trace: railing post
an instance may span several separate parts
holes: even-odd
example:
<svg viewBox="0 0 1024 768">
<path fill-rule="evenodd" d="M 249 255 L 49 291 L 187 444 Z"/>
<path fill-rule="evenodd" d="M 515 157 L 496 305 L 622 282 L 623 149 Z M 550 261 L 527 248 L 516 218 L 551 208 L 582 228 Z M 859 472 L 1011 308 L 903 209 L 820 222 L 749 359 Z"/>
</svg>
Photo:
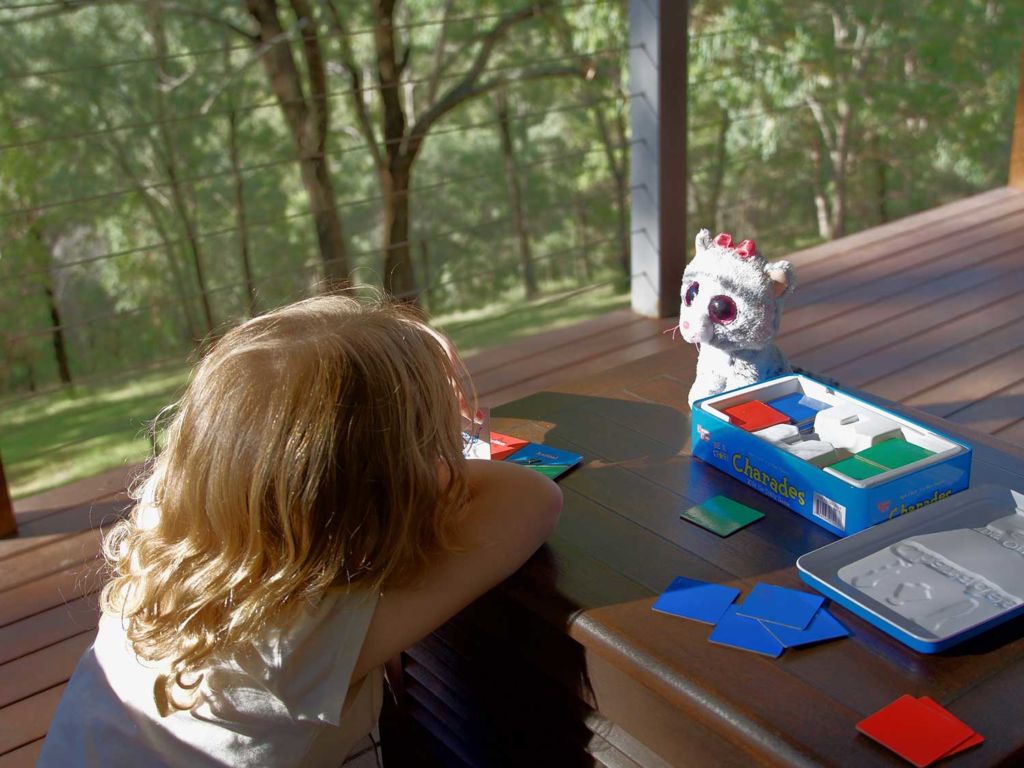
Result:
<svg viewBox="0 0 1024 768">
<path fill-rule="evenodd" d="M 679 312 L 681 278 L 688 253 L 686 215 L 687 210 L 686 159 L 687 133 L 687 51 L 689 2 L 685 0 L 629 0 L 630 44 L 631 146 L 631 301 L 634 312 L 653 317 L 671 317 Z"/>
<path fill-rule="evenodd" d="M 1015 187 L 1024 188 L 1024 49 L 1021 50 L 1020 77 L 1016 105 L 1010 156 L 1008 185 Z"/>
<path fill-rule="evenodd" d="M 17 527 L 16 520 L 14 516 L 13 508 L 3 468 L 2 457 L 0 457 L 0 538 L 17 532 Z"/>
</svg>

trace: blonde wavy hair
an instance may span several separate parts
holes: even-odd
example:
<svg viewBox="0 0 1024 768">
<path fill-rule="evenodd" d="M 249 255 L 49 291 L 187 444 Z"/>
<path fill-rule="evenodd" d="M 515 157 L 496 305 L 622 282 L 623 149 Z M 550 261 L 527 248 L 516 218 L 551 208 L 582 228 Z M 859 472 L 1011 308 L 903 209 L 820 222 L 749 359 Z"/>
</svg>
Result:
<svg viewBox="0 0 1024 768">
<path fill-rule="evenodd" d="M 154 691 L 162 712 L 190 708 L 197 702 L 174 703 L 173 689 L 194 690 L 199 683 L 185 684 L 185 676 L 200 672 L 212 654 L 250 642 L 293 609 L 312 603 L 331 586 L 348 585 L 369 590 L 414 582 L 423 572 L 432 553 L 452 546 L 452 523 L 467 498 L 459 404 L 474 400 L 464 367 L 448 345 L 411 309 L 379 300 L 369 303 L 342 296 L 323 296 L 297 303 L 245 322 L 222 337 L 199 364 L 166 429 L 165 446 L 141 482 L 133 511 L 106 536 L 103 550 L 114 575 L 100 596 L 103 612 L 120 617 L 137 656 L 171 663 L 165 691 Z"/>
</svg>

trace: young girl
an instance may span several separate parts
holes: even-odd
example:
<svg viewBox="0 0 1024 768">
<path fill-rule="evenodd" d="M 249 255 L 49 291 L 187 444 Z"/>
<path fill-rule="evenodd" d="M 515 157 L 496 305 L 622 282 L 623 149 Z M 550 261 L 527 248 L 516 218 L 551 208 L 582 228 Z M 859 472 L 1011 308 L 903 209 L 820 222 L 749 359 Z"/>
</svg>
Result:
<svg viewBox="0 0 1024 768">
<path fill-rule="evenodd" d="M 310 299 L 244 323 L 224 336 L 200 363 L 167 431 L 166 446 L 152 465 L 130 516 L 113 528 L 104 545 L 114 576 L 102 592 L 99 634 L 77 667 L 51 725 L 39 762 L 45 766 L 340 765 L 353 744 L 373 729 L 382 700 L 383 665 L 517 569 L 542 543 L 557 520 L 562 498 L 556 485 L 529 469 L 500 462 L 463 460 L 459 402 L 466 404 L 464 368 L 444 340 L 407 309 L 332 296 Z"/>
</svg>

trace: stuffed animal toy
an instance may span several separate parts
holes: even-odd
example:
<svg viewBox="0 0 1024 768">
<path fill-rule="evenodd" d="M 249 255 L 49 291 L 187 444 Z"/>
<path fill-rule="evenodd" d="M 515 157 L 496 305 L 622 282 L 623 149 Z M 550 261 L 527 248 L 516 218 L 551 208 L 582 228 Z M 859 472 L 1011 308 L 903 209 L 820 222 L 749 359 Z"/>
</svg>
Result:
<svg viewBox="0 0 1024 768">
<path fill-rule="evenodd" d="M 702 229 L 695 238 L 696 255 L 684 270 L 679 328 L 685 341 L 697 344 L 699 352 L 695 380 L 687 397 L 691 407 L 695 400 L 790 372 L 791 367 L 773 340 L 779 328 L 783 300 L 795 287 L 792 264 L 785 261 L 767 262 L 757 251 L 756 244 L 748 239 L 734 245 L 731 235 L 723 232 L 712 239 L 708 230 Z"/>
</svg>

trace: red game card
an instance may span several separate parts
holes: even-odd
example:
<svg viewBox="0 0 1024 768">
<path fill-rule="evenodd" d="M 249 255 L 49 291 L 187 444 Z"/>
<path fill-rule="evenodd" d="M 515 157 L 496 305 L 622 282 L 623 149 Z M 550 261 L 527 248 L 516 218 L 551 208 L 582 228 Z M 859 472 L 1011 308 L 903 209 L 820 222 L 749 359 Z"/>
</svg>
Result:
<svg viewBox="0 0 1024 768">
<path fill-rule="evenodd" d="M 529 441 L 498 433 L 492 431 L 490 434 L 491 460 L 503 460 L 508 456 L 529 444 Z"/>
<path fill-rule="evenodd" d="M 731 423 L 749 432 L 757 431 L 779 424 L 789 423 L 789 419 L 786 415 L 757 400 L 753 400 L 727 408 L 723 411 L 729 418 Z"/>
<path fill-rule="evenodd" d="M 942 755 L 942 758 L 949 757 L 960 752 L 978 745 L 984 741 L 984 737 L 975 731 L 972 736 L 968 737 L 965 741 L 955 746 L 950 750 Z M 941 713 L 954 721 L 958 724 L 966 725 L 938 703 L 929 697 L 923 696 L 918 699 L 919 702 L 928 706 L 934 710 Z"/>
<path fill-rule="evenodd" d="M 905 695 L 858 723 L 857 730 L 893 751 L 919 768 L 924 768 L 957 748 L 974 734 L 973 730 L 945 712 L 938 712 L 935 708 L 909 695 Z"/>
</svg>

